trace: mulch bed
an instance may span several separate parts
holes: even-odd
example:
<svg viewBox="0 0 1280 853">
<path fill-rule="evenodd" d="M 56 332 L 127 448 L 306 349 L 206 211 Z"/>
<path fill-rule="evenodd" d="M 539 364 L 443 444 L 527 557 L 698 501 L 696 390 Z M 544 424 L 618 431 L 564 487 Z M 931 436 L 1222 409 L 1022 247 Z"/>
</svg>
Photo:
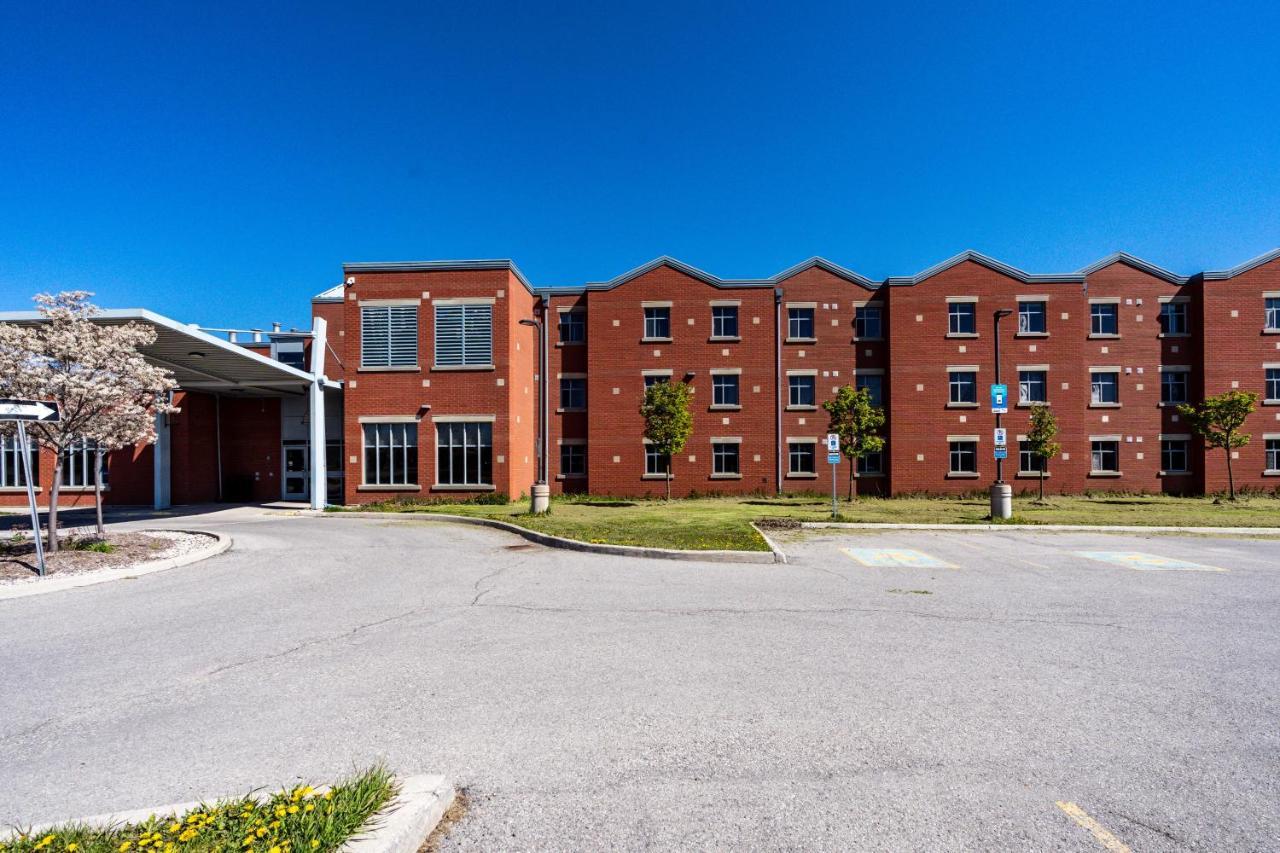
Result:
<svg viewBox="0 0 1280 853">
<path fill-rule="evenodd" d="M 111 532 L 103 540 L 92 534 L 74 533 L 60 537 L 60 551 L 51 554 L 46 551 L 47 577 L 70 575 L 141 564 L 173 555 L 185 544 L 182 540 L 190 538 L 190 534 Z M 29 537 L 0 539 L 0 584 L 37 578 L 37 562 L 34 544 Z M 82 549 L 87 545 L 104 541 L 112 547 L 112 552 L 108 553 Z"/>
</svg>

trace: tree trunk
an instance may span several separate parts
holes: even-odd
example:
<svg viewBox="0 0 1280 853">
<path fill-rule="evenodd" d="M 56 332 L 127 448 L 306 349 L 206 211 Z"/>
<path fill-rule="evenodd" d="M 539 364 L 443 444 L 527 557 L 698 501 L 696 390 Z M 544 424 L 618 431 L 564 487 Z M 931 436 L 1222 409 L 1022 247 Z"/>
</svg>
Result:
<svg viewBox="0 0 1280 853">
<path fill-rule="evenodd" d="M 98 537 L 105 538 L 106 533 L 103 518 L 102 489 L 102 470 L 105 453 L 100 449 L 96 449 L 94 457 L 95 466 L 94 477 L 96 523 L 96 530 Z"/>
<path fill-rule="evenodd" d="M 46 549 L 50 554 L 58 551 L 57 521 L 58 511 L 58 505 L 63 459 L 62 453 L 55 448 L 55 460 L 50 489 L 50 493 L 47 526 L 47 545 Z"/>
<path fill-rule="evenodd" d="M 1044 503 L 1044 484 L 1046 465 L 1046 461 L 1042 455 L 1040 463 L 1039 480 L 1039 502 Z"/>
<path fill-rule="evenodd" d="M 1229 435 L 1227 445 L 1224 449 L 1226 455 L 1226 459 L 1229 487 L 1229 500 L 1233 502 L 1236 498 L 1234 487 L 1230 440 Z"/>
<path fill-rule="evenodd" d="M 849 487 L 849 502 L 852 504 L 857 495 L 856 486 L 856 473 L 857 457 L 850 457 Z"/>
<path fill-rule="evenodd" d="M 669 456 L 666 466 L 666 500 L 669 502 L 671 498 L 671 461 Z"/>
</svg>

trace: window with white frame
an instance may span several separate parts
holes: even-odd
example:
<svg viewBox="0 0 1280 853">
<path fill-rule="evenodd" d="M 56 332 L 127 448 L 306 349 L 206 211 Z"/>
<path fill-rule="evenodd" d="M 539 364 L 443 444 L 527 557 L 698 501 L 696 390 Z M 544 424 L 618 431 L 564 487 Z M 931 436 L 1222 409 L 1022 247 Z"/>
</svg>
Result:
<svg viewBox="0 0 1280 853">
<path fill-rule="evenodd" d="M 1280 472 L 1280 437 L 1267 437 L 1264 439 L 1265 455 L 1265 465 L 1268 473 Z"/>
<path fill-rule="evenodd" d="M 855 389 L 867 389 L 871 405 L 875 407 L 883 407 L 883 375 L 858 372 L 855 376 Z"/>
<path fill-rule="evenodd" d="M 1098 474 L 1112 474 L 1119 473 L 1119 439 L 1091 439 L 1091 473 Z"/>
<path fill-rule="evenodd" d="M 644 388 L 647 389 L 655 385 L 669 382 L 671 379 L 671 373 L 647 373 L 643 375 Z"/>
<path fill-rule="evenodd" d="M 1024 404 L 1041 403 L 1047 403 L 1047 372 L 1042 369 L 1019 369 L 1019 402 Z"/>
<path fill-rule="evenodd" d="M 461 422 L 440 422 L 436 424 L 437 456 L 436 482 L 440 485 L 465 486 L 489 486 L 493 484 L 492 461 L 492 422 L 465 421 Z"/>
<path fill-rule="evenodd" d="M 1166 473 L 1187 473 L 1189 469 L 1189 439 L 1182 437 L 1161 437 L 1161 470 Z"/>
<path fill-rule="evenodd" d="M 492 304 L 436 304 L 435 309 L 435 365 L 442 367 L 469 367 L 493 365 Z"/>
<path fill-rule="evenodd" d="M 1189 334 L 1189 318 L 1187 302 L 1180 300 L 1172 300 L 1161 303 L 1160 310 L 1160 317 L 1161 333 L 1170 336 L 1183 336 Z"/>
<path fill-rule="evenodd" d="M 656 476 L 660 475 L 665 476 L 670 466 L 670 454 L 660 453 L 654 445 L 646 443 L 645 448 L 645 474 L 649 476 Z"/>
<path fill-rule="evenodd" d="M 814 307 L 788 307 L 788 338 L 794 340 L 812 340 L 815 335 L 815 312 Z"/>
<path fill-rule="evenodd" d="M 1267 331 L 1280 331 L 1280 297 L 1274 296 L 1269 296 L 1264 298 L 1264 326 Z"/>
<path fill-rule="evenodd" d="M 712 442 L 713 475 L 722 476 L 734 476 L 740 474 L 739 461 L 739 453 L 740 445 L 736 442 Z"/>
<path fill-rule="evenodd" d="M 977 394 L 977 373 L 971 370 L 950 370 L 949 375 L 949 404 L 963 406 L 976 405 L 978 401 Z"/>
<path fill-rule="evenodd" d="M 0 435 L 0 488 L 25 488 L 27 484 L 26 475 L 17 435 Z M 33 484 L 39 486 L 39 449 L 31 445 L 29 458 Z"/>
<path fill-rule="evenodd" d="M 949 474 L 978 474 L 977 451 L 977 441 L 973 439 L 954 439 L 949 441 Z"/>
<path fill-rule="evenodd" d="M 1188 385 L 1188 372 L 1184 370 L 1171 370 L 1167 369 L 1161 372 L 1161 404 L 1172 405 L 1185 403 L 1189 400 Z"/>
<path fill-rule="evenodd" d="M 662 306 L 645 306 L 644 310 L 644 339 L 666 340 L 671 338 L 670 314 L 670 307 Z"/>
<path fill-rule="evenodd" d="M 1091 327 L 1091 334 L 1097 336 L 1111 336 L 1118 335 L 1118 303 L 1092 303 L 1090 307 Z"/>
<path fill-rule="evenodd" d="M 416 422 L 372 422 L 362 424 L 364 456 L 364 484 L 392 486 L 415 485 L 418 480 L 418 426 Z"/>
<path fill-rule="evenodd" d="M 1118 394 L 1118 371 L 1091 371 L 1091 405 L 1118 405 L 1119 401 Z"/>
<path fill-rule="evenodd" d="M 788 375 L 789 396 L 788 405 L 793 408 L 812 408 L 816 406 L 816 375 Z"/>
<path fill-rule="evenodd" d="M 874 340 L 883 338 L 882 325 L 882 310 L 880 306 L 865 305 L 855 307 L 854 325 L 855 337 L 859 339 Z"/>
<path fill-rule="evenodd" d="M 719 407 L 734 407 L 739 406 L 739 376 L 735 374 L 715 374 L 711 375 L 713 396 L 712 405 Z"/>
<path fill-rule="evenodd" d="M 566 477 L 581 477 L 586 475 L 587 469 L 587 450 L 584 444 L 562 444 L 560 450 L 560 473 Z"/>
<path fill-rule="evenodd" d="M 1019 301 L 1018 306 L 1018 334 L 1043 334 L 1047 332 L 1046 315 L 1046 303 L 1042 301 Z"/>
<path fill-rule="evenodd" d="M 976 303 L 969 301 L 953 301 L 948 303 L 948 335 L 976 335 Z"/>
<path fill-rule="evenodd" d="M 1265 384 L 1265 402 L 1280 402 L 1280 367 L 1267 367 L 1264 374 Z"/>
<path fill-rule="evenodd" d="M 1040 474 L 1042 465 L 1044 461 L 1042 456 L 1034 450 L 1033 442 L 1021 438 L 1018 442 L 1019 461 L 1018 468 L 1019 474 Z"/>
<path fill-rule="evenodd" d="M 876 452 L 868 453 L 858 457 L 856 465 L 856 473 L 860 476 L 869 476 L 878 475 L 883 473 L 883 451 L 877 451 Z"/>
<path fill-rule="evenodd" d="M 74 442 L 63 451 L 62 462 L 61 485 L 70 488 L 90 488 L 95 485 L 94 466 L 97 456 L 98 443 L 92 440 L 85 439 Z M 106 456 L 104 453 L 101 460 L 102 481 L 105 486 L 107 480 L 107 465 Z"/>
<path fill-rule="evenodd" d="M 713 305 L 711 309 L 712 329 L 712 337 L 719 339 L 735 339 L 739 338 L 738 313 L 738 305 Z"/>
<path fill-rule="evenodd" d="M 360 307 L 361 325 L 361 367 L 382 367 L 401 368 L 416 367 L 418 359 L 418 309 L 416 305 L 366 305 Z"/>
<path fill-rule="evenodd" d="M 587 386 L 585 377 L 560 377 L 560 408 L 567 411 L 576 410 L 582 410 L 586 408 L 586 400 Z"/>
<path fill-rule="evenodd" d="M 788 442 L 788 472 L 792 475 L 798 475 L 816 474 L 816 442 Z"/>
<path fill-rule="evenodd" d="M 586 318 L 584 312 L 576 310 L 559 312 L 558 325 L 559 341 L 564 344 L 577 344 L 585 342 L 586 332 Z"/>
</svg>

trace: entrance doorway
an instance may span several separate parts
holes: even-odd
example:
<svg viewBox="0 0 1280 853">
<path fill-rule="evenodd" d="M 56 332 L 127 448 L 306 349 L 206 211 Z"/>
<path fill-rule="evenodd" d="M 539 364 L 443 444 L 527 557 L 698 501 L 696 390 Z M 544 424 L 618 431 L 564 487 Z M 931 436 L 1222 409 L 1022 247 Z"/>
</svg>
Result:
<svg viewBox="0 0 1280 853">
<path fill-rule="evenodd" d="M 283 447 L 282 499 L 289 501 L 308 501 L 310 497 L 310 477 L 309 442 L 305 440 L 285 441 Z"/>
</svg>

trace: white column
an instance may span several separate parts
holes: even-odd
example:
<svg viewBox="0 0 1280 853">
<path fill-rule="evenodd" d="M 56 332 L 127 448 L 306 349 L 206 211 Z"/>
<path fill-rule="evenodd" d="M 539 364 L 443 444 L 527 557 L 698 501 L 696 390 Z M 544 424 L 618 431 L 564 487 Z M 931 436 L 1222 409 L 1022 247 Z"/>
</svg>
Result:
<svg viewBox="0 0 1280 853">
<path fill-rule="evenodd" d="M 156 510 L 166 509 L 171 506 L 171 444 L 169 418 L 166 414 L 158 413 L 155 417 L 156 440 L 153 446 L 153 505 Z"/>
<path fill-rule="evenodd" d="M 316 317 L 313 322 L 313 334 L 310 365 L 313 376 L 309 391 L 309 436 L 311 456 L 310 473 L 311 477 L 310 490 L 311 509 L 324 509 L 327 502 L 326 441 L 324 387 L 324 364 L 327 345 L 327 324 L 324 318 Z"/>
</svg>

